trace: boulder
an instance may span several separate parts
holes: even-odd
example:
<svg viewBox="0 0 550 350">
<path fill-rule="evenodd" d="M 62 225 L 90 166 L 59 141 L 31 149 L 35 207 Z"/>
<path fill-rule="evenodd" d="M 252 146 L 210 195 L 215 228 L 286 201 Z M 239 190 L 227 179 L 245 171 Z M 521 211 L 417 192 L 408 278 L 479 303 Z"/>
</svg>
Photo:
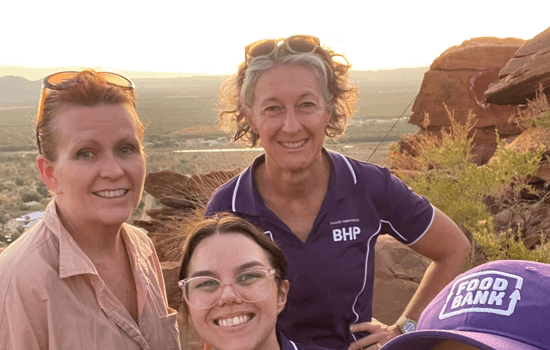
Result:
<svg viewBox="0 0 550 350">
<path fill-rule="evenodd" d="M 413 295 L 416 291 L 430 260 L 415 252 L 407 246 L 399 242 L 389 235 L 383 235 L 378 237 L 375 247 L 375 273 L 373 303 L 373 317 L 382 322 L 388 324 L 393 324 L 402 313 Z"/>
<path fill-rule="evenodd" d="M 444 70 L 448 71 L 457 70 L 475 70 L 482 71 L 487 69 L 496 68 L 500 69 L 504 66 L 524 42 L 524 39 L 510 38 L 503 39 L 494 37 L 479 37 L 464 41 L 460 46 L 454 46 L 446 50 L 437 58 L 434 61 L 430 67 L 430 70 Z"/>
<path fill-rule="evenodd" d="M 542 238 L 547 243 L 550 238 L 550 207 L 547 202 L 549 191 L 549 187 L 543 187 L 535 194 L 525 191 L 517 192 L 510 190 L 491 195 L 487 197 L 490 208 L 494 216 L 495 230 L 498 234 L 508 236 L 512 234 L 515 235 L 522 240 L 526 248 L 531 249 L 535 249 L 541 244 Z"/>
<path fill-rule="evenodd" d="M 540 163 L 537 173 L 529 182 L 537 182 L 542 181 L 546 182 L 550 181 L 550 165 L 546 159 L 547 156 L 550 156 L 550 129 L 541 127 L 535 127 L 533 128 L 529 128 L 519 135 L 511 142 L 505 146 L 521 151 L 529 151 L 534 153 L 538 148 L 543 148 L 543 159 Z"/>
<path fill-rule="evenodd" d="M 522 151 L 528 150 L 534 153 L 537 149 L 542 147 L 544 150 L 544 154 L 550 155 L 550 129 L 541 127 L 535 127 L 527 129 L 515 138 L 507 147 L 510 147 Z"/>
<path fill-rule="evenodd" d="M 464 124 L 470 110 L 475 114 L 474 123 L 477 137 L 474 141 L 475 164 L 484 164 L 496 150 L 496 129 L 501 137 L 518 134 L 522 131 L 515 125 L 507 121 L 517 114 L 517 107 L 496 105 L 486 102 L 484 94 L 490 84 L 498 80 L 499 71 L 513 55 L 523 43 L 522 39 L 510 38 L 492 38 L 476 38 L 465 41 L 459 46 L 452 47 L 439 56 L 430 66 L 430 70 L 426 72 L 419 92 L 412 108 L 413 113 L 410 118 L 409 123 L 425 128 L 427 132 L 433 133 L 442 128 L 447 128 L 451 126 L 447 108 L 454 113 L 454 117 L 459 123 Z M 429 114 L 429 123 L 426 128 L 424 121 L 425 113 Z"/>
<path fill-rule="evenodd" d="M 510 105 L 525 104 L 529 100 L 533 100 L 539 87 L 539 83 L 543 85 L 543 88 L 548 96 L 550 93 L 550 27 L 533 38 L 526 41 L 500 71 L 499 76 L 500 80 L 491 84 L 485 93 L 486 101 L 489 103 L 503 105 Z"/>
</svg>

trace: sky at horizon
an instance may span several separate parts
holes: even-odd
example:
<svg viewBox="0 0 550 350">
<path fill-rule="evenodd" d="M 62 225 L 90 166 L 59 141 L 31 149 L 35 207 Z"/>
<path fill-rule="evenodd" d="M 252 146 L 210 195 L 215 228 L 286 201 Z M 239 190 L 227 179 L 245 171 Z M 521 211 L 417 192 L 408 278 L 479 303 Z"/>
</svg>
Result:
<svg viewBox="0 0 550 350">
<path fill-rule="evenodd" d="M 375 70 L 429 66 L 442 52 L 471 38 L 488 36 L 530 39 L 549 27 L 550 0 L 532 0 L 528 2 L 485 0 L 465 0 L 451 4 L 429 0 L 405 1 L 375 1 L 360 0 L 332 2 L 289 0 L 261 2 L 251 0 L 233 1 L 161 1 L 139 3 L 125 0 L 99 0 L 81 3 L 65 0 L 52 0 L 48 2 L 22 0 L 3 3 L 2 8 L 0 55 L 0 77 L 4 66 L 31 67 L 55 67 L 72 66 L 102 70 L 166 72 L 225 75 L 234 73 L 244 57 L 244 46 L 259 39 L 285 37 L 295 34 L 310 34 L 318 36 L 325 45 L 346 56 L 356 70 Z"/>
</svg>

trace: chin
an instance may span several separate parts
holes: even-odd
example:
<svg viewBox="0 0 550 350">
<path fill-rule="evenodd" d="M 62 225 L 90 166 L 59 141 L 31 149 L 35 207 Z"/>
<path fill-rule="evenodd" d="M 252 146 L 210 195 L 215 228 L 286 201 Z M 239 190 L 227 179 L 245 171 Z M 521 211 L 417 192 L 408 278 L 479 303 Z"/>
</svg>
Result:
<svg viewBox="0 0 550 350">
<path fill-rule="evenodd" d="M 112 210 L 102 215 L 98 215 L 97 221 L 101 222 L 106 226 L 121 225 L 129 219 L 133 213 L 133 210 Z"/>
<path fill-rule="evenodd" d="M 212 350 L 253 350 L 258 349 L 256 345 L 250 343 L 250 340 L 246 340 L 242 341 L 227 341 L 220 345 L 221 346 L 216 345 L 212 345 Z"/>
</svg>

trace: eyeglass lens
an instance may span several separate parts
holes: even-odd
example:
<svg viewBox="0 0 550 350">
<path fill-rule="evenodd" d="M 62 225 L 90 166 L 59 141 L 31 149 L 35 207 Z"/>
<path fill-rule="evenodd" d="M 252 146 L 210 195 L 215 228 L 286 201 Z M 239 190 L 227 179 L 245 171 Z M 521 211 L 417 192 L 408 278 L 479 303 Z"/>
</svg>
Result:
<svg viewBox="0 0 550 350">
<path fill-rule="evenodd" d="M 197 277 L 189 279 L 185 285 L 184 295 L 190 306 L 198 309 L 211 307 L 217 303 L 221 298 L 224 285 L 216 278 L 208 277 Z M 271 274 L 266 271 L 252 271 L 239 274 L 231 285 L 239 297 L 245 301 L 250 302 L 260 301 L 266 298 L 269 293 L 271 287 L 270 278 Z"/>
<path fill-rule="evenodd" d="M 48 83 L 55 86 L 56 85 L 62 82 L 70 79 L 76 76 L 77 72 L 59 72 L 61 73 L 54 74 L 48 77 L 47 80 Z"/>
<path fill-rule="evenodd" d="M 310 53 L 314 51 L 319 45 L 318 39 L 313 37 L 303 36 L 294 36 L 296 37 L 289 38 L 286 42 L 289 48 L 295 52 L 306 53 Z"/>
<path fill-rule="evenodd" d="M 134 88 L 132 81 L 124 77 L 114 73 L 104 72 L 98 72 L 97 74 L 102 76 L 105 80 L 107 82 L 114 85 L 125 88 Z M 67 80 L 74 78 L 77 74 L 77 72 L 60 72 L 47 77 L 46 81 L 51 87 L 55 86 Z"/>
<path fill-rule="evenodd" d="M 277 41 L 275 40 L 264 40 L 264 41 L 257 43 L 252 44 L 248 49 L 248 56 L 253 57 L 268 55 L 274 50 L 277 45 Z"/>
</svg>

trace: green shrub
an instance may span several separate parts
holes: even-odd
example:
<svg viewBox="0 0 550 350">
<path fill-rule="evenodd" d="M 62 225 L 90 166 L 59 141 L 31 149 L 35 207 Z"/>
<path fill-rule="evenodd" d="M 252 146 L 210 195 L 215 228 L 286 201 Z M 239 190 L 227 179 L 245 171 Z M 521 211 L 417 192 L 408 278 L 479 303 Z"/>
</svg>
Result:
<svg viewBox="0 0 550 350">
<path fill-rule="evenodd" d="M 42 196 L 36 192 L 28 191 L 26 191 L 21 193 L 21 201 L 24 203 L 33 202 L 31 201 L 39 202 L 42 198 Z"/>
<path fill-rule="evenodd" d="M 399 151 L 395 145 L 389 149 L 387 157 L 390 167 L 399 175 L 401 170 L 414 171 L 415 176 L 404 176 L 405 172 L 401 172 L 403 181 L 416 192 L 427 197 L 431 203 L 443 211 L 465 231 L 471 233 L 475 244 L 479 245 L 488 260 L 503 259 L 514 259 L 550 262 L 549 247 L 544 237 L 540 247 L 535 250 L 526 249 L 518 234 L 495 232 L 493 219 L 484 201 L 485 196 L 510 188 L 514 191 L 536 191 L 527 184 L 527 178 L 536 174 L 543 152 L 542 148 L 533 153 L 504 147 L 504 142 L 497 138 L 498 147 L 489 164 L 478 166 L 472 163 L 472 145 L 469 136 L 473 128 L 473 115 L 471 111 L 464 126 L 456 121 L 452 112 L 447 109 L 451 125 L 450 131 L 443 131 L 441 139 L 426 135 L 416 135 L 413 147 L 415 158 L 405 152 Z"/>
</svg>

